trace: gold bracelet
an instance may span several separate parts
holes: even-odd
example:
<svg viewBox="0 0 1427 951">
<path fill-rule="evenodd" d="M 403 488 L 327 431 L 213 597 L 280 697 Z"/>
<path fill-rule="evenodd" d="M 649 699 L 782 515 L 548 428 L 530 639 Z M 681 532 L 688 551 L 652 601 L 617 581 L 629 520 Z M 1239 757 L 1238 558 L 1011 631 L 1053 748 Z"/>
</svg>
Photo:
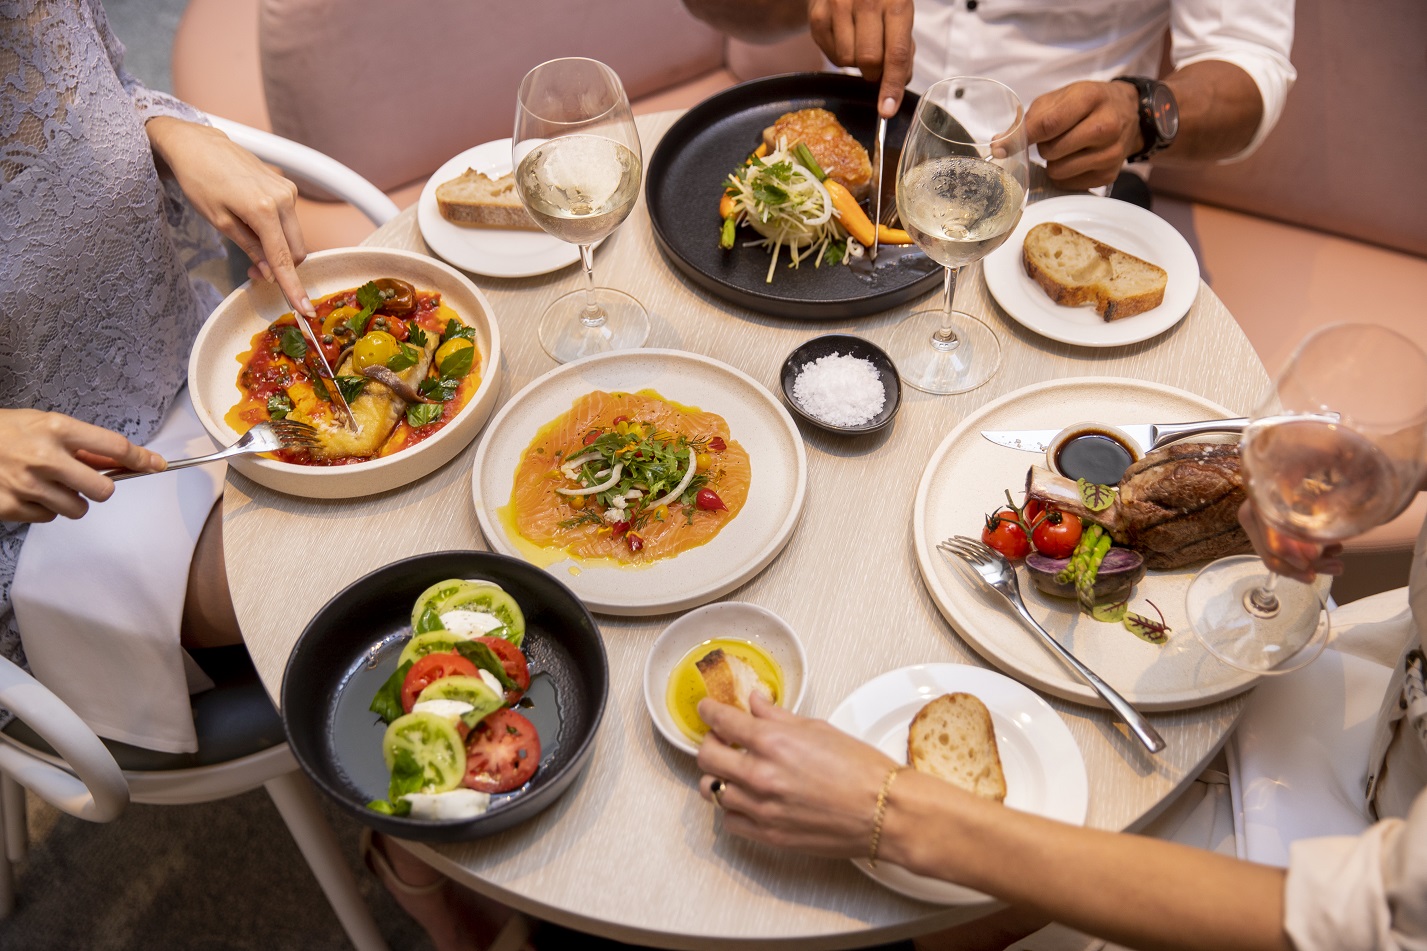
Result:
<svg viewBox="0 0 1427 951">
<path fill-rule="evenodd" d="M 906 767 L 899 765 L 895 765 L 889 769 L 878 793 L 869 854 L 869 866 L 876 869 L 881 836 L 890 790 L 897 776 Z"/>
</svg>

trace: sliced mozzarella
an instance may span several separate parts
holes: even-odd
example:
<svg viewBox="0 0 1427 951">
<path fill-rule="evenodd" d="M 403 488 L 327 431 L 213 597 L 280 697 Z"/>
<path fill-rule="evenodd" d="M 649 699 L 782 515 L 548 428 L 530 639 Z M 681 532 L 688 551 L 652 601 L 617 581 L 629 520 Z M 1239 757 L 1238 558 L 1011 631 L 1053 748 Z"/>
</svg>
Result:
<svg viewBox="0 0 1427 951">
<path fill-rule="evenodd" d="M 445 699 L 436 699 L 414 703 L 412 713 L 429 713 L 454 721 L 464 714 L 474 709 L 473 705 L 464 701 Z"/>
<path fill-rule="evenodd" d="M 440 614 L 440 619 L 443 627 L 449 632 L 465 639 L 469 639 L 487 634 L 491 631 L 503 626 L 501 620 L 494 615 L 482 612 L 459 609 Z"/>
<path fill-rule="evenodd" d="M 411 804 L 411 814 L 413 818 L 432 820 L 449 820 L 475 817 L 483 814 L 488 810 L 491 794 L 469 789 L 460 788 L 436 794 L 414 793 L 406 794 L 403 798 Z"/>
<path fill-rule="evenodd" d="M 496 677 L 488 671 L 484 669 L 478 669 L 478 676 L 499 696 L 504 696 L 504 687 Z"/>
</svg>

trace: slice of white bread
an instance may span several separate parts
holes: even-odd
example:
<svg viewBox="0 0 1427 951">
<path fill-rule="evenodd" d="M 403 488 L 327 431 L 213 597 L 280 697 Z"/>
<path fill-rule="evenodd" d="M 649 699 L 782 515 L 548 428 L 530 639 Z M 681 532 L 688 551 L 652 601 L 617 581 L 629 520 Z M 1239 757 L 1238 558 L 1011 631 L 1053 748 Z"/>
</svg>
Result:
<svg viewBox="0 0 1427 951">
<path fill-rule="evenodd" d="M 1162 302 L 1167 283 L 1167 272 L 1162 268 L 1094 239 L 1058 222 L 1045 222 L 1030 229 L 1023 244 L 1023 261 L 1027 274 L 1060 306 L 1075 306 L 1092 304 L 1106 322 L 1142 313 L 1156 307 Z"/>
<path fill-rule="evenodd" d="M 750 698 L 754 692 L 759 692 L 771 700 L 771 693 L 752 667 L 742 659 L 715 648 L 694 663 L 704 681 L 708 695 L 713 700 L 734 706 L 746 712 L 750 711 Z"/>
<path fill-rule="evenodd" d="M 912 720 L 908 738 L 908 762 L 918 771 L 934 775 L 974 794 L 999 802 L 1004 802 L 1007 788 L 990 715 L 984 704 L 973 695 L 958 692 L 941 696 L 926 704 Z"/>
<path fill-rule="evenodd" d="M 494 180 L 479 171 L 467 169 L 462 175 L 440 184 L 435 193 L 439 211 L 443 218 L 458 225 L 510 229 L 540 230 L 525 209 L 516 190 L 512 172 Z"/>
</svg>

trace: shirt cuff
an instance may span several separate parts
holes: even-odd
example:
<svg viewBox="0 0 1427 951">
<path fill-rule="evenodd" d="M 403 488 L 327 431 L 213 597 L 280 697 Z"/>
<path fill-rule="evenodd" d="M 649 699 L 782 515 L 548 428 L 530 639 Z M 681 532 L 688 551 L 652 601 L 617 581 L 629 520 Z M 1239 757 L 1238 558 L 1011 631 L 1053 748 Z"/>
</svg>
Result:
<svg viewBox="0 0 1427 951">
<path fill-rule="evenodd" d="M 1390 908 L 1383 876 L 1384 853 L 1391 838 L 1400 833 L 1401 820 L 1382 820 L 1359 836 L 1341 836 L 1302 840 L 1292 844 L 1285 888 L 1285 931 L 1297 951 L 1369 951 L 1393 946 L 1382 941 L 1391 934 Z"/>
</svg>

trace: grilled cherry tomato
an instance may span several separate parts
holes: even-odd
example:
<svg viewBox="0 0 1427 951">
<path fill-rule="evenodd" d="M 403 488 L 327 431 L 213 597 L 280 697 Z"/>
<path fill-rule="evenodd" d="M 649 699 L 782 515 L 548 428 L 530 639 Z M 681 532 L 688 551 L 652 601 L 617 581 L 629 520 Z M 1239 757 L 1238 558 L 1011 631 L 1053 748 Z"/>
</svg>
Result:
<svg viewBox="0 0 1427 951">
<path fill-rule="evenodd" d="M 1072 554 L 1079 542 L 1082 534 L 1082 526 L 1078 517 L 1067 515 L 1053 508 L 1048 508 L 1045 513 L 1044 517 L 1034 528 L 1032 534 L 1032 543 L 1039 552 L 1053 558 L 1066 558 Z"/>
<path fill-rule="evenodd" d="M 445 652 L 429 653 L 415 661 L 403 682 L 401 697 L 404 712 L 410 713 L 419 694 L 434 681 L 450 676 L 457 675 L 476 677 L 478 673 L 476 666 L 469 660 L 455 653 Z"/>
<path fill-rule="evenodd" d="M 517 687 L 506 691 L 505 700 L 507 704 L 513 705 L 522 697 L 531 682 L 527 659 L 521 649 L 509 641 L 500 637 L 484 636 L 474 639 L 489 647 L 499 660 L 506 675 L 516 683 Z"/>
<path fill-rule="evenodd" d="M 462 785 L 483 792 L 500 793 L 517 789 L 529 780 L 538 767 L 541 755 L 541 744 L 535 727 L 528 719 L 509 709 L 502 709 L 488 716 L 471 731 L 466 741 L 466 770 Z"/>
<path fill-rule="evenodd" d="M 1011 560 L 1023 559 L 1030 552 L 1030 542 L 1020 524 L 1016 512 L 1002 508 L 988 517 L 981 533 L 981 541 Z"/>
<path fill-rule="evenodd" d="M 698 509 L 707 511 L 726 510 L 727 506 L 713 490 L 707 489 L 700 489 L 697 493 L 695 499 L 695 504 Z"/>
<path fill-rule="evenodd" d="M 384 367 L 388 361 L 400 351 L 399 343 L 392 334 L 380 330 L 367 333 L 356 342 L 352 357 L 353 369 L 359 372 L 366 367 L 375 365 Z"/>
<path fill-rule="evenodd" d="M 399 317 L 403 317 L 415 311 L 417 306 L 415 286 L 403 280 L 392 278 L 383 278 L 374 282 L 384 301 L 377 309 L 379 312 Z"/>
</svg>

